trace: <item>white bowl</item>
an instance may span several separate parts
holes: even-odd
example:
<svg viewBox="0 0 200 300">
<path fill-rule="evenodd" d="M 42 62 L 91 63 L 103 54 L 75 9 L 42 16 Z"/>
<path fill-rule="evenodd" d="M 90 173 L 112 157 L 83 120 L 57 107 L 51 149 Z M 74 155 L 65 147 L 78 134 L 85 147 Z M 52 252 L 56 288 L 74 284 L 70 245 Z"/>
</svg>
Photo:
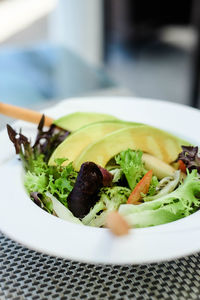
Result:
<svg viewBox="0 0 200 300">
<path fill-rule="evenodd" d="M 23 173 L 21 164 L 15 155 L 13 146 L 7 137 L 7 133 L 4 129 L 0 134 L 0 185 L 1 189 L 0 204 L 0 230 L 11 238 L 27 247 L 43 253 L 74 260 L 92 263 L 119 264 L 136 264 L 165 261 L 191 254 L 200 250 L 200 215 L 199 211 L 190 216 L 174 222 L 154 227 L 131 230 L 129 235 L 122 237 L 114 237 L 108 229 L 83 226 L 65 221 L 46 213 L 31 201 L 23 186 Z M 200 140 L 200 111 L 186 106 L 156 100 L 136 98 L 118 97 L 113 98 L 95 97 L 66 100 L 44 112 L 48 115 L 55 118 L 77 111 L 88 111 L 109 113 L 125 120 L 146 123 L 161 128 L 192 142 L 193 144 L 198 145 Z M 36 126 L 22 121 L 13 124 L 16 129 L 22 128 L 24 134 L 33 138 L 36 132 Z"/>
</svg>

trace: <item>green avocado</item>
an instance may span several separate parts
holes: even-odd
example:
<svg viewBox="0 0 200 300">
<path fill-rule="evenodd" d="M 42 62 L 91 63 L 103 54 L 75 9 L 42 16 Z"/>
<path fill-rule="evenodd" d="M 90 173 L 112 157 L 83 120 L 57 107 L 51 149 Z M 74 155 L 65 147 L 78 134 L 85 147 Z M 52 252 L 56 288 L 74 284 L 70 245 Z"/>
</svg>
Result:
<svg viewBox="0 0 200 300">
<path fill-rule="evenodd" d="M 54 121 L 54 124 L 57 126 L 70 131 L 74 131 L 84 126 L 94 122 L 98 122 L 106 120 L 117 120 L 117 118 L 113 116 L 106 114 L 99 113 L 85 112 L 76 112 L 62 117 Z"/>
<path fill-rule="evenodd" d="M 114 120 L 112 121 L 105 121 L 93 123 L 82 127 L 69 135 L 55 150 L 49 160 L 49 165 L 55 165 L 55 159 L 60 158 L 66 158 L 69 159 L 62 164 L 66 166 L 70 162 L 75 160 L 88 145 L 103 137 L 109 133 L 124 128 L 132 126 L 140 126 L 143 124 L 137 123 Z"/>
<path fill-rule="evenodd" d="M 73 164 L 76 170 L 80 169 L 81 164 L 87 161 L 92 161 L 104 167 L 105 167 L 109 160 L 122 151 L 129 148 L 135 150 L 139 149 L 146 153 L 150 154 L 167 163 L 172 163 L 176 159 L 178 155 L 181 151 L 181 145 L 188 145 L 189 143 L 182 140 L 164 131 L 150 126 L 144 125 L 139 125 L 141 126 L 126 127 L 110 133 L 96 141 L 91 144 L 89 144 L 75 160 Z"/>
</svg>

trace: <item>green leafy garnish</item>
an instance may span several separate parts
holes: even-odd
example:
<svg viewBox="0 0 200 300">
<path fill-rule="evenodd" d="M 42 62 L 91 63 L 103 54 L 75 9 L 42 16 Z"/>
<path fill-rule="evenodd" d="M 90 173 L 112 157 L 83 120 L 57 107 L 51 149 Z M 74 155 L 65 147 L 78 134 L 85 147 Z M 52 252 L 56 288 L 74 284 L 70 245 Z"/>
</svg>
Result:
<svg viewBox="0 0 200 300">
<path fill-rule="evenodd" d="M 47 189 L 48 183 L 48 179 L 45 173 L 35 174 L 37 173 L 33 172 L 28 171 L 25 175 L 25 179 L 24 184 L 28 192 L 28 193 L 35 192 L 44 193 Z"/>
<path fill-rule="evenodd" d="M 157 186 L 158 186 L 159 182 L 156 176 L 155 175 L 153 176 L 152 177 L 151 181 L 147 195 L 150 196 L 151 196 L 155 195 Z"/>
<path fill-rule="evenodd" d="M 16 153 L 19 154 L 21 161 L 26 172 L 24 184 L 28 192 L 37 204 L 49 212 L 52 212 L 51 201 L 47 198 L 45 194 L 47 191 L 56 196 L 58 200 L 62 202 L 67 207 L 67 197 L 73 188 L 77 175 L 71 163 L 67 166 L 63 167 L 62 164 L 66 159 L 60 158 L 55 160 L 56 166 L 49 166 L 47 163 L 50 156 L 57 146 L 69 135 L 69 131 L 63 130 L 58 128 L 54 125 L 51 125 L 47 131 L 43 131 L 44 123 L 44 116 L 43 116 L 38 126 L 38 132 L 33 147 L 28 139 L 22 133 L 18 133 L 9 125 L 7 125 L 8 134 L 15 147 Z"/>
<path fill-rule="evenodd" d="M 129 186 L 132 191 L 136 185 L 141 179 L 145 174 L 147 172 L 144 167 L 144 165 L 142 161 L 142 156 L 143 152 L 139 150 L 135 151 L 134 151 L 130 149 L 120 152 L 120 154 L 115 157 L 116 163 L 119 164 L 124 173 L 127 180 Z"/>
<path fill-rule="evenodd" d="M 119 208 L 119 213 L 126 218 L 130 225 L 134 227 L 145 227 L 158 225 L 163 224 L 174 221 L 187 216 L 193 213 L 199 209 L 200 205 L 200 177 L 197 172 L 197 170 L 193 170 L 191 173 L 187 173 L 187 176 L 183 183 L 180 184 L 179 187 L 172 192 L 157 199 L 138 205 L 126 204 L 128 205 L 121 205 Z"/>
<path fill-rule="evenodd" d="M 38 192 L 31 192 L 30 195 L 31 199 L 40 207 L 45 210 L 49 213 L 53 214 L 54 213 L 53 208 L 53 203 L 50 197 L 48 197 L 44 192 L 43 194 Z"/>
<path fill-rule="evenodd" d="M 42 158 L 44 156 L 39 155 L 37 159 L 33 162 L 35 167 L 31 170 L 33 171 L 28 171 L 25 175 L 25 181 L 24 183 L 28 193 L 35 192 L 44 193 L 48 191 L 59 199 L 67 208 L 67 198 L 69 194 L 73 188 L 77 176 L 77 172 L 75 172 L 73 168 L 72 163 L 64 167 L 61 166 L 64 160 L 57 161 L 58 164 L 54 166 L 48 166 Z"/>
<path fill-rule="evenodd" d="M 106 216 L 110 211 L 117 210 L 122 203 L 126 203 L 129 196 L 131 192 L 131 190 L 125 187 L 116 186 L 111 188 L 107 187 L 106 188 L 102 188 L 99 194 L 100 198 L 100 199 L 94 206 L 90 211 L 82 220 L 83 224 L 91 226 L 95 226 L 100 227 L 104 225 L 105 225 Z"/>
<path fill-rule="evenodd" d="M 142 157 L 143 153 L 141 150 L 134 151 L 134 150 L 129 149 L 119 153 L 115 158 L 117 164 L 120 165 L 121 170 L 124 174 L 127 180 L 129 186 L 131 190 L 133 190 L 137 184 L 147 172 L 142 161 Z M 153 176 L 151 182 L 148 193 L 149 196 L 153 196 L 156 192 L 156 187 L 158 184 L 158 180 L 156 176 Z"/>
</svg>

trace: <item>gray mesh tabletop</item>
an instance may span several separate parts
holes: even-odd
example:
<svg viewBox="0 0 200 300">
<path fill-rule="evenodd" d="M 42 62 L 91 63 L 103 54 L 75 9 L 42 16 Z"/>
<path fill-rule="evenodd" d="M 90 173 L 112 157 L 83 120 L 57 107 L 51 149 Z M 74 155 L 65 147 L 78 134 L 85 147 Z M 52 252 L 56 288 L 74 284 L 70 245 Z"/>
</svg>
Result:
<svg viewBox="0 0 200 300">
<path fill-rule="evenodd" d="M 200 255 L 197 254 L 170 262 L 164 263 L 145 265 L 137 265 L 133 266 L 127 265 L 122 266 L 100 265 L 87 264 L 49 256 L 26 248 L 11 240 L 2 234 L 0 234 L 0 299 L 5 300 L 9 299 L 16 300 L 56 299 L 63 300 L 68 299 L 72 300 L 79 299 L 86 299 L 90 300 L 101 299 L 164 299 L 168 300 L 200 299 Z"/>
</svg>

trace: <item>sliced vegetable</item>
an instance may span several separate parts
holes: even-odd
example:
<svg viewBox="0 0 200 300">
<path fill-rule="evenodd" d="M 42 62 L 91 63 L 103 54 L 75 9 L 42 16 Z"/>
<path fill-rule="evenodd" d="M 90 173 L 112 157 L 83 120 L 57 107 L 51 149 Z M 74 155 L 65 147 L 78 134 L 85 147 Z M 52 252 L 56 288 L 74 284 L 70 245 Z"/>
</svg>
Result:
<svg viewBox="0 0 200 300">
<path fill-rule="evenodd" d="M 187 174 L 187 176 L 183 183 L 174 191 L 155 200 L 143 203 L 139 205 L 125 204 L 127 205 L 122 204 L 119 208 L 119 213 L 126 218 L 131 227 L 145 227 L 158 225 L 163 224 L 174 221 L 187 216 L 195 212 L 199 209 L 200 205 L 200 177 L 196 170 L 192 170 L 192 172 Z"/>
<path fill-rule="evenodd" d="M 181 160 L 178 160 L 179 170 L 180 168 L 181 172 L 186 173 L 186 167 L 185 163 Z"/>
<path fill-rule="evenodd" d="M 96 122 L 107 120 L 117 120 L 117 118 L 111 115 L 101 113 L 87 112 L 75 112 L 62 117 L 54 121 L 54 124 L 61 127 L 71 131 L 74 131 L 86 125 L 91 123 Z"/>
<path fill-rule="evenodd" d="M 175 172 L 173 177 L 166 177 L 161 180 L 156 187 L 156 192 L 153 196 L 149 195 L 148 195 L 145 197 L 143 197 L 143 201 L 152 201 L 170 193 L 177 187 L 180 182 L 181 175 L 180 171 L 175 171 Z"/>
<path fill-rule="evenodd" d="M 161 179 L 167 176 L 173 176 L 173 174 L 175 171 L 175 169 L 171 166 L 165 162 L 152 155 L 145 153 L 143 153 L 142 158 L 143 163 L 146 170 L 152 170 L 154 175 L 159 179 Z"/>
<path fill-rule="evenodd" d="M 138 204 L 138 203 L 142 198 L 142 196 L 148 192 L 152 178 L 153 173 L 152 170 L 149 170 L 138 183 L 134 189 L 131 193 L 128 199 L 127 204 Z"/>
</svg>

